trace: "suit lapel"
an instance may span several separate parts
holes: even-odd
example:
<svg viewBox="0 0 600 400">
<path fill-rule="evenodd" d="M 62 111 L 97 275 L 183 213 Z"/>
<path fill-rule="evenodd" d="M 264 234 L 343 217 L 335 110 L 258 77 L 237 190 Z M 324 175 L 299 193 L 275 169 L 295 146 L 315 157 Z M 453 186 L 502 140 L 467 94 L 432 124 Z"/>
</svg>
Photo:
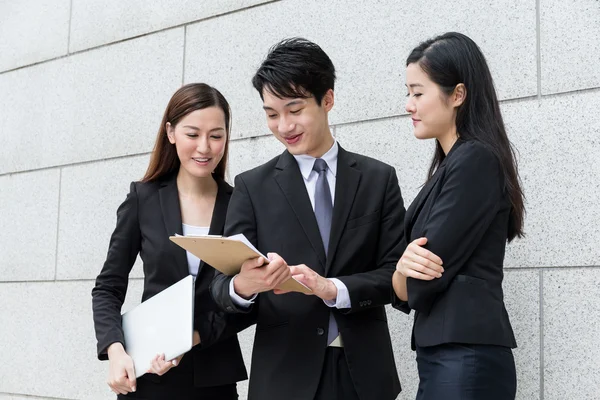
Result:
<svg viewBox="0 0 600 400">
<path fill-rule="evenodd" d="M 223 180 L 217 180 L 218 186 L 218 190 L 212 215 L 209 231 L 209 235 L 221 235 L 223 234 L 227 210 L 233 188 Z M 203 272 L 205 263 L 201 260 L 198 272 L 198 276 Z"/>
<path fill-rule="evenodd" d="M 438 181 L 444 170 L 448 159 L 456 149 L 460 147 L 464 142 L 459 139 L 454 145 L 448 154 L 440 164 L 436 171 L 429 181 L 425 184 L 417 196 L 411 204 L 405 216 L 405 228 L 406 240 L 408 241 L 410 237 L 410 233 L 416 217 L 419 213 L 431 191 Z"/>
<path fill-rule="evenodd" d="M 173 177 L 163 183 L 159 191 L 160 204 L 164 223 L 166 230 L 167 237 L 177 234 L 182 235 L 182 223 L 178 192 L 176 181 L 176 174 Z M 189 274 L 189 270 L 187 264 L 187 258 L 185 250 L 174 243 L 168 241 L 175 260 L 175 265 L 179 274 L 183 278 Z"/>
<path fill-rule="evenodd" d="M 354 201 L 357 190 L 361 177 L 361 172 L 355 167 L 356 161 L 352 155 L 339 146 L 338 155 L 334 205 L 333 212 L 329 246 L 326 267 L 326 275 L 329 271 L 333 260 L 347 220 Z"/>
<path fill-rule="evenodd" d="M 286 151 L 280 156 L 276 167 L 277 171 L 274 178 L 284 194 L 310 242 L 321 263 L 320 273 L 325 270 L 326 260 L 325 252 L 314 212 L 300 170 L 296 161 L 290 153 Z"/>
</svg>

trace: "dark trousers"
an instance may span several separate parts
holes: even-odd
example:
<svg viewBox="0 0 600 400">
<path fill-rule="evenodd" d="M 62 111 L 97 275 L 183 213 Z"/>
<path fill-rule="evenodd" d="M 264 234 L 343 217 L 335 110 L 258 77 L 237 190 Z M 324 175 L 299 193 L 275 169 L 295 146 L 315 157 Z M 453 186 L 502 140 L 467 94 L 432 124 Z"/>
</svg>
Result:
<svg viewBox="0 0 600 400">
<path fill-rule="evenodd" d="M 513 355 L 510 348 L 501 346 L 460 344 L 445 344 L 431 347 L 417 347 L 417 362 L 420 381 L 416 400 L 514 400 L 516 393 L 516 373 Z"/>
<path fill-rule="evenodd" d="M 328 347 L 325 354 L 325 359 L 319 385 L 315 396 L 315 400 L 360 400 L 356 392 L 349 370 L 343 348 L 333 347 Z"/>
</svg>

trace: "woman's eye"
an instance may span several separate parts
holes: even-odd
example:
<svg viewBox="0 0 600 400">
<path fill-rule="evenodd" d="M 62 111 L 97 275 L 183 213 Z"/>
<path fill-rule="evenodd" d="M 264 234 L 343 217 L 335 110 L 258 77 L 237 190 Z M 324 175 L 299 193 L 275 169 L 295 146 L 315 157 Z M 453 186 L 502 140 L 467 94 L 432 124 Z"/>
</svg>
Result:
<svg viewBox="0 0 600 400">
<path fill-rule="evenodd" d="M 298 114 L 303 110 L 301 109 L 298 110 L 290 111 L 291 114 Z"/>
<path fill-rule="evenodd" d="M 271 114 L 269 115 L 268 116 L 269 119 L 273 119 L 278 115 L 274 114 Z"/>
<path fill-rule="evenodd" d="M 189 137 L 192 138 L 196 138 L 198 135 L 194 133 L 189 133 L 185 135 Z"/>
</svg>

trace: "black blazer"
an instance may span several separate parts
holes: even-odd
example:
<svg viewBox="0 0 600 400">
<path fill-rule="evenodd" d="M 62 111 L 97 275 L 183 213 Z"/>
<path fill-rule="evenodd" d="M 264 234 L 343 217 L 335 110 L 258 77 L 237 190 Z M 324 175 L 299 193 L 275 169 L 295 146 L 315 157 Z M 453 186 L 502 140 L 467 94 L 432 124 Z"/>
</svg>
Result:
<svg viewBox="0 0 600 400">
<path fill-rule="evenodd" d="M 227 311 L 240 313 L 251 322 L 257 322 L 248 399 L 271 399 L 304 400 L 314 398 L 319 382 L 325 355 L 329 314 L 333 312 L 344 341 L 345 353 L 356 390 L 361 398 L 377 400 L 395 399 L 400 390 L 384 305 L 391 302 L 389 283 L 402 249 L 400 245 L 404 207 L 395 171 L 392 167 L 376 160 L 348 152 L 339 147 L 334 207 L 328 257 L 326 257 L 313 209 L 296 160 L 287 151 L 262 166 L 237 176 L 225 226 L 225 235 L 243 233 L 262 253 L 277 252 L 291 265 L 304 263 L 323 276 L 338 278 L 348 287 L 352 308 L 342 310 L 327 307 L 320 298 L 296 293 L 275 296 L 272 292 L 260 293 L 250 310 L 237 307 L 230 298 L 229 285 L 231 278 L 217 273 L 211 289 L 217 303 Z"/>
<path fill-rule="evenodd" d="M 143 302 L 187 276 L 189 270 L 185 251 L 169 240 L 169 235 L 182 234 L 182 221 L 175 175 L 160 182 L 143 183 L 134 182 L 126 199 L 117 211 L 117 224 L 111 238 L 106 261 L 92 291 L 94 321 L 97 340 L 98 359 L 107 360 L 106 348 L 113 342 L 125 342 L 121 326 L 121 308 L 126 294 L 129 273 L 139 253 L 143 262 L 144 276 Z M 195 284 L 195 305 L 194 328 L 200 332 L 201 344 L 192 348 L 183 358 L 181 364 L 162 377 L 183 372 L 193 367 L 194 384 L 199 387 L 229 384 L 246 379 L 247 375 L 237 338 L 234 334 L 219 342 L 223 337 L 226 315 L 217 308 L 210 295 L 208 289 L 215 272 L 213 268 L 201 262 Z M 233 188 L 221 179 L 218 183 L 218 192 L 210 227 L 210 234 L 222 234 L 228 205 Z M 140 378 L 158 382 L 162 378 L 152 374 L 147 374 Z"/>
<path fill-rule="evenodd" d="M 420 237 L 426 237 L 428 241 L 425 247 L 441 257 L 445 271 L 441 277 L 430 281 L 407 278 L 408 306 L 416 311 L 411 347 L 419 346 L 424 347 L 448 343 L 484 344 L 516 347 L 516 342 L 503 299 L 503 263 L 507 238 L 511 206 L 504 188 L 504 181 L 500 164 L 494 154 L 478 142 L 458 140 L 430 180 L 425 185 L 407 211 L 405 222 L 405 237 L 408 243 Z M 406 304 L 395 298 L 393 306 L 407 312 Z"/>
</svg>

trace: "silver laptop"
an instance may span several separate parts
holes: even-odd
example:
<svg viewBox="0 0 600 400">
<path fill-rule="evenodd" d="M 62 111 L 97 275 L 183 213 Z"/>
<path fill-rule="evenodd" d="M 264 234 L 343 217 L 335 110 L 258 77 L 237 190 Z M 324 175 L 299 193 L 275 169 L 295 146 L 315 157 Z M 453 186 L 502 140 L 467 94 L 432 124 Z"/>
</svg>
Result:
<svg viewBox="0 0 600 400">
<path fill-rule="evenodd" d="M 193 276 L 190 275 L 171 286 L 122 315 L 122 325 L 124 333 L 126 351 L 133 359 L 136 377 L 144 375 L 150 367 L 152 359 L 158 354 L 165 353 L 165 360 L 171 360 L 190 350 L 192 346 L 193 336 L 193 329 L 194 281 Z"/>
</svg>

